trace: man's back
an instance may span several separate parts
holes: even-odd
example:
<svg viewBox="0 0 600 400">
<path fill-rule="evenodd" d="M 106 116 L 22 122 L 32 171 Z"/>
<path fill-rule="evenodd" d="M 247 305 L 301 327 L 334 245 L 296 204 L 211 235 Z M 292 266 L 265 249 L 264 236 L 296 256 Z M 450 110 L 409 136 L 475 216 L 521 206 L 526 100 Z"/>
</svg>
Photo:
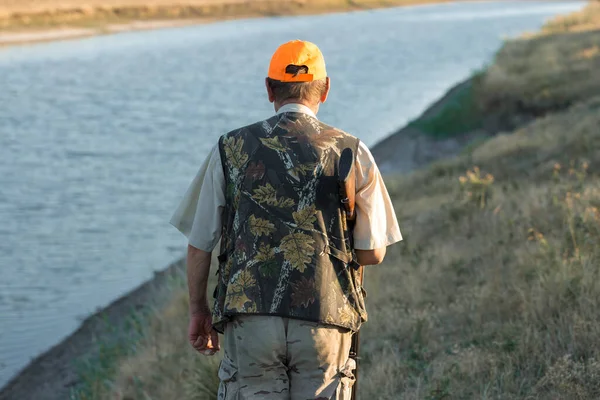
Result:
<svg viewBox="0 0 600 400">
<path fill-rule="evenodd" d="M 217 318 L 213 323 L 218 326 L 234 315 L 245 314 L 278 315 L 344 327 L 356 331 L 366 318 L 363 296 L 358 287 L 355 265 L 344 215 L 340 210 L 337 167 L 340 154 L 344 148 L 351 148 L 356 155 L 359 139 L 327 125 L 304 113 L 286 112 L 261 122 L 231 132 L 220 139 L 219 146 L 227 188 L 221 256 L 220 280 L 215 307 Z"/>
</svg>

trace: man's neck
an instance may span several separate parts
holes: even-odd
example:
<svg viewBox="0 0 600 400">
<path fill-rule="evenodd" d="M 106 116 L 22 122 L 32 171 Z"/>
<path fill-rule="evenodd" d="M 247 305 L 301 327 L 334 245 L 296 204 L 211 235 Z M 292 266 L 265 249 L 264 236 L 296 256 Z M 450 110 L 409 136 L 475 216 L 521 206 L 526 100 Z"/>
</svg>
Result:
<svg viewBox="0 0 600 400">
<path fill-rule="evenodd" d="M 289 99 L 279 103 L 275 103 L 275 111 L 278 112 L 280 108 L 288 104 L 299 104 L 304 106 L 312 110 L 315 115 L 318 113 L 319 109 L 319 105 L 312 104 L 308 102 L 295 99 Z"/>
</svg>

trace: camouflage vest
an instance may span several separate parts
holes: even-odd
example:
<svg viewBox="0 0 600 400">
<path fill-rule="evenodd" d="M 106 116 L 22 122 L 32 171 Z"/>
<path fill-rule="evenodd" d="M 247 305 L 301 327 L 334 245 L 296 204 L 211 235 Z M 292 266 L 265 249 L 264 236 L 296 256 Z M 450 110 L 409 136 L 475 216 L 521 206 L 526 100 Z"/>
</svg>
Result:
<svg viewBox="0 0 600 400">
<path fill-rule="evenodd" d="M 221 137 L 219 146 L 226 182 L 226 209 L 224 210 L 221 249 L 213 319 L 216 328 L 221 331 L 230 317 L 237 314 L 259 314 L 301 319 L 348 328 L 356 331 L 367 318 L 362 289 L 357 282 L 358 276 L 338 192 L 338 160 L 342 150 L 348 146 L 356 153 L 359 143 L 357 138 L 322 123 L 309 115 L 291 112 L 277 115 L 265 121 L 236 130 Z"/>
</svg>

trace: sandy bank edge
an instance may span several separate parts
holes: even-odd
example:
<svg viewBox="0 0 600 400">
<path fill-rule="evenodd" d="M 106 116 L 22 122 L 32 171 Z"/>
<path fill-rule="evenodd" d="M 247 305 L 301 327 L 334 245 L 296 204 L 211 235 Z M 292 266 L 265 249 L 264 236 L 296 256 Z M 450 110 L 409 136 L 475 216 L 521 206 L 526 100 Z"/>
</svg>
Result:
<svg viewBox="0 0 600 400">
<path fill-rule="evenodd" d="M 61 40 L 79 39 L 86 37 L 135 31 L 171 28 L 237 19 L 308 15 L 349 12 L 374 9 L 428 5 L 468 1 L 475 2 L 485 0 L 426 0 L 376 1 L 368 3 L 363 3 L 351 1 L 322 5 L 306 0 L 290 0 L 281 2 L 272 0 L 263 0 L 252 5 L 248 5 L 241 1 L 222 0 L 222 3 L 216 2 L 210 6 L 212 11 L 206 11 L 201 6 L 193 16 L 186 16 L 166 18 L 162 14 L 154 16 L 145 14 L 148 7 L 133 7 L 126 9 L 135 15 L 126 19 L 116 20 L 105 20 L 100 14 L 95 20 L 94 18 L 60 24 L 54 27 L 32 26 L 20 26 L 17 30 L 0 27 L 0 48 L 10 46 Z M 174 5 L 172 10 L 168 7 L 162 6 L 163 13 L 168 14 L 182 6 Z M 61 10 L 69 14 L 80 15 L 83 11 L 76 9 L 74 10 Z M 83 21 L 96 26 L 88 27 L 79 25 Z M 18 13 L 20 18 L 29 18 L 27 14 Z M 49 12 L 41 12 L 37 13 L 43 15 Z M 102 11 L 107 11 L 101 7 Z"/>
<path fill-rule="evenodd" d="M 34 359 L 0 390 L 0 400 L 61 400 L 68 399 L 71 388 L 77 385 L 79 377 L 74 362 L 90 355 L 97 346 L 98 338 L 110 340 L 115 336 L 114 332 L 124 329 L 128 320 L 133 312 L 139 313 L 143 311 L 161 307 L 170 299 L 171 288 L 170 281 L 184 277 L 185 263 L 182 259 L 173 263 L 163 271 L 155 272 L 154 277 L 106 306 L 84 320 L 80 327 L 76 331 L 46 352 Z"/>
<path fill-rule="evenodd" d="M 138 31 L 162 29 L 204 24 L 218 21 L 214 19 L 208 18 L 204 19 L 168 20 L 142 21 L 133 21 L 128 23 L 118 24 L 110 24 L 100 28 L 83 28 L 69 27 L 18 32 L 4 32 L 0 31 L 0 48 L 19 45 L 33 44 L 47 42 L 79 39 L 89 37 Z M 220 19 L 224 21 L 227 19 Z"/>
</svg>

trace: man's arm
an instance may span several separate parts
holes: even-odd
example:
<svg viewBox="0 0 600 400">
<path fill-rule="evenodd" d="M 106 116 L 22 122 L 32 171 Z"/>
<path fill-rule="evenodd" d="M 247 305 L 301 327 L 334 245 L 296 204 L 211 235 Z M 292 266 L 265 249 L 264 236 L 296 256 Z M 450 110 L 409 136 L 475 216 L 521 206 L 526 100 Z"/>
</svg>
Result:
<svg viewBox="0 0 600 400">
<path fill-rule="evenodd" d="M 342 151 L 338 165 L 339 177 L 339 193 L 342 205 L 345 212 L 345 216 L 350 229 L 353 229 L 356 222 L 356 207 L 357 170 L 362 168 L 357 155 L 356 160 L 353 152 L 351 148 L 347 148 Z M 377 265 L 382 263 L 386 254 L 386 247 L 369 250 L 354 249 L 359 265 Z M 358 174 L 364 174 L 362 170 Z M 370 184 L 367 180 L 366 185 Z M 362 181 L 361 186 L 365 185 Z"/>
<path fill-rule="evenodd" d="M 215 145 L 201 167 L 172 218 L 170 222 L 188 238 L 187 265 L 188 284 L 190 299 L 190 322 L 188 332 L 190 342 L 193 347 L 204 354 L 211 355 L 219 350 L 218 337 L 217 333 L 212 330 L 212 319 L 207 298 L 207 288 L 211 257 L 211 252 L 220 238 L 222 210 L 225 206 L 225 183 L 218 145 Z"/>
<path fill-rule="evenodd" d="M 402 238 L 393 206 L 382 177 L 368 148 L 361 142 L 358 149 L 355 168 L 356 172 L 356 195 L 355 199 L 356 219 L 354 227 L 354 247 L 358 262 L 363 265 L 376 265 L 382 262 L 386 254 L 386 247 L 403 239 Z"/>
<path fill-rule="evenodd" d="M 190 305 L 190 315 L 210 313 L 207 297 L 207 289 L 211 258 L 211 253 L 198 249 L 188 244 L 187 261 L 187 274 Z"/>
<path fill-rule="evenodd" d="M 210 309 L 207 298 L 207 289 L 211 260 L 211 253 L 196 248 L 188 244 L 187 265 L 187 275 L 189 295 L 190 321 L 188 334 L 191 345 L 198 351 L 204 354 L 211 355 L 220 350 L 218 335 L 216 331 L 212 328 L 212 318 Z"/>
</svg>

